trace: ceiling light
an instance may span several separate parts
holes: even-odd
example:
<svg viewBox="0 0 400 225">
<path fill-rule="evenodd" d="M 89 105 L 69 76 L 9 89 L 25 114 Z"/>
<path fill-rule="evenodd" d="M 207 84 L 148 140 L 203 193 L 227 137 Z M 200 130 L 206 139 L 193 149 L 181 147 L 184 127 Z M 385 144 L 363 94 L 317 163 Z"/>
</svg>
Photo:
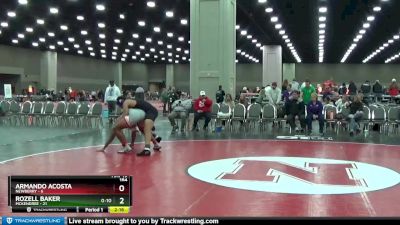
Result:
<svg viewBox="0 0 400 225">
<path fill-rule="evenodd" d="M 155 27 L 153 28 L 154 32 L 158 32 L 157 33 L 161 31 L 160 27 Z"/>
<path fill-rule="evenodd" d="M 288 35 L 283 35 L 282 38 L 285 39 L 283 40 L 288 39 Z"/>
<path fill-rule="evenodd" d="M 133 46 L 135 44 L 132 42 L 128 42 L 128 44 L 129 46 Z"/>
<path fill-rule="evenodd" d="M 135 52 L 136 55 L 140 55 L 141 53 L 138 51 Z"/>
<path fill-rule="evenodd" d="M 169 49 L 172 49 L 172 45 L 167 45 L 168 50 Z"/>
<path fill-rule="evenodd" d="M 115 56 L 118 54 L 116 52 L 112 52 L 112 55 Z"/>
<path fill-rule="evenodd" d="M 268 1 L 266 0 L 258 0 L 259 3 L 266 3 Z"/>
<path fill-rule="evenodd" d="M 325 34 L 325 30 L 319 30 L 319 34 Z"/>
<path fill-rule="evenodd" d="M 94 57 L 96 55 L 94 54 L 96 53 L 92 52 L 89 54 Z"/>
<path fill-rule="evenodd" d="M 89 40 L 87 40 L 86 39 L 85 44 L 90 45 L 93 43 Z"/>
<path fill-rule="evenodd" d="M 246 35 L 247 33 L 247 31 L 246 30 L 242 30 L 240 34 L 242 35 Z"/>
<path fill-rule="evenodd" d="M 377 6 L 373 8 L 373 11 L 377 12 L 381 11 L 381 7 L 379 6 Z"/>
<path fill-rule="evenodd" d="M 61 46 L 65 45 L 64 44 L 62 41 L 58 41 L 57 44 Z"/>
<path fill-rule="evenodd" d="M 187 19 L 181 19 L 181 24 L 183 25 L 187 25 L 188 23 Z"/>
<path fill-rule="evenodd" d="M 394 35 L 393 38 L 397 40 L 400 38 L 400 36 L 398 35 Z"/>
<path fill-rule="evenodd" d="M 41 42 L 45 42 L 47 40 L 44 38 L 39 38 L 40 43 Z"/>
<path fill-rule="evenodd" d="M 148 1 L 147 4 L 148 7 L 153 8 L 156 6 L 156 5 L 154 1 Z"/>
<path fill-rule="evenodd" d="M 120 40 L 119 39 L 115 39 L 114 42 L 118 44 L 120 43 Z"/>
<path fill-rule="evenodd" d="M 280 30 L 279 33 L 281 35 L 285 34 L 285 30 Z"/>
<path fill-rule="evenodd" d="M 18 3 L 21 5 L 27 5 L 28 4 L 28 0 L 18 0 Z"/>
<path fill-rule="evenodd" d="M 83 51 L 81 50 L 76 51 L 79 53 L 77 54 L 83 54 Z"/>
<path fill-rule="evenodd" d="M 116 32 L 120 34 L 124 33 L 123 32 L 123 30 L 121 29 L 117 29 Z"/>
<path fill-rule="evenodd" d="M 155 52 L 155 50 L 156 49 L 152 48 L 151 47 L 150 52 Z"/>
<path fill-rule="evenodd" d="M 322 16 L 323 17 L 319 17 L 319 21 L 321 22 L 325 22 L 326 21 L 326 17 Z"/>
<path fill-rule="evenodd" d="M 174 35 L 174 34 L 170 32 L 168 33 L 167 34 L 168 37 L 173 37 Z"/>
<path fill-rule="evenodd" d="M 272 13 L 273 12 L 273 8 L 269 7 L 268 8 L 267 7 L 265 11 L 268 13 Z"/>
<path fill-rule="evenodd" d="M 139 48 L 142 50 L 146 49 L 145 48 L 145 46 L 141 45 Z"/>
<path fill-rule="evenodd" d="M 81 21 L 85 20 L 83 16 L 79 15 L 78 17 L 77 15 L 77 20 Z"/>
<path fill-rule="evenodd" d="M 366 30 L 362 29 L 358 32 L 361 34 L 365 34 L 366 32 Z"/>
<path fill-rule="evenodd" d="M 69 48 L 64 48 L 64 51 L 68 52 L 69 50 Z"/>
<path fill-rule="evenodd" d="M 170 18 L 172 18 L 174 16 L 174 12 L 170 11 L 166 11 L 166 16 Z"/>
<path fill-rule="evenodd" d="M 105 6 L 101 4 L 97 4 L 96 7 L 97 10 L 100 11 L 104 11 L 105 10 Z"/>
<path fill-rule="evenodd" d="M 99 23 L 98 22 L 98 27 L 101 28 L 105 28 L 106 24 L 105 26 L 105 23 L 101 23 L 103 22 Z"/>
<path fill-rule="evenodd" d="M 49 31 L 48 36 L 53 37 L 55 36 L 55 33 L 51 32 L 50 33 Z"/>
<path fill-rule="evenodd" d="M 8 17 L 12 17 L 10 18 L 16 17 L 16 13 L 14 11 L 10 11 L 7 13 Z"/>
<path fill-rule="evenodd" d="M 82 30 L 81 33 L 81 34 L 85 36 L 89 33 L 85 30 Z"/>
<path fill-rule="evenodd" d="M 163 45 L 163 41 L 158 41 L 158 45 Z"/>
<path fill-rule="evenodd" d="M 28 27 L 26 28 L 26 32 L 31 33 L 35 30 L 32 29 L 34 28 Z"/>
<path fill-rule="evenodd" d="M 166 53 L 163 51 L 158 52 L 162 55 L 164 55 Z"/>
<path fill-rule="evenodd" d="M 106 37 L 106 35 L 102 33 L 100 34 L 99 35 L 100 40 L 101 39 L 105 39 Z"/>
<path fill-rule="evenodd" d="M 78 44 L 74 44 L 74 48 L 79 49 L 80 47 L 80 45 Z"/>
<path fill-rule="evenodd" d="M 278 30 L 282 28 L 282 24 L 276 24 L 275 26 L 275 30 L 276 29 Z"/>
<path fill-rule="evenodd" d="M 146 53 L 145 56 L 145 57 L 149 58 L 147 57 L 150 57 L 150 54 Z"/>
<path fill-rule="evenodd" d="M 18 44 L 19 41 L 17 39 L 13 39 L 12 42 L 12 43 L 17 44 Z"/>
<path fill-rule="evenodd" d="M 168 56 L 172 57 L 172 53 L 168 53 Z"/>
<path fill-rule="evenodd" d="M 118 59 L 114 56 L 112 56 L 112 59 L 114 60 Z"/>
<path fill-rule="evenodd" d="M 181 42 L 183 42 L 184 41 L 184 37 L 180 37 L 177 39 Z"/>
<path fill-rule="evenodd" d="M 124 14 L 120 14 L 119 17 L 121 19 L 125 19 L 125 15 Z"/>
<path fill-rule="evenodd" d="M 106 47 L 106 44 L 104 43 L 100 43 L 101 48 L 102 47 Z"/>
<path fill-rule="evenodd" d="M 363 26 L 363 28 L 369 28 L 370 26 L 370 24 L 368 23 L 364 23 Z"/>
<path fill-rule="evenodd" d="M 325 23 L 321 23 L 320 25 L 319 23 L 319 28 L 325 28 L 326 26 L 326 24 Z"/>
<path fill-rule="evenodd" d="M 373 16 L 368 16 L 367 19 L 367 21 L 374 21 L 375 19 L 375 17 Z"/>
<path fill-rule="evenodd" d="M 181 48 L 179 48 L 175 49 L 179 52 L 181 51 Z"/>
<path fill-rule="evenodd" d="M 145 21 L 138 21 L 138 25 L 142 27 L 144 27 L 146 25 Z"/>
<path fill-rule="evenodd" d="M 68 30 L 68 26 L 64 25 L 62 25 L 61 24 L 60 29 L 65 31 Z"/>
<path fill-rule="evenodd" d="M 134 37 L 132 38 L 138 39 L 139 37 L 140 36 L 136 33 L 132 35 Z"/>
<path fill-rule="evenodd" d="M 320 7 L 319 10 L 320 13 L 326 13 L 327 11 L 327 7 Z"/>
<path fill-rule="evenodd" d="M 33 41 L 32 46 L 37 47 L 40 45 L 36 42 L 34 42 Z"/>
<path fill-rule="evenodd" d="M 89 52 L 90 51 L 93 51 L 93 47 L 88 47 Z"/>
<path fill-rule="evenodd" d="M 49 10 L 51 14 L 58 14 L 59 11 L 58 8 L 51 7 Z"/>
<path fill-rule="evenodd" d="M 49 47 L 52 51 L 53 49 L 54 51 L 55 47 L 54 45 L 50 45 Z"/>
<path fill-rule="evenodd" d="M 103 54 L 101 57 L 104 58 L 108 57 L 107 56 Z"/>
<path fill-rule="evenodd" d="M 113 50 L 118 50 L 118 47 L 117 46 L 113 46 Z"/>
<path fill-rule="evenodd" d="M 152 41 L 152 39 L 150 38 L 146 38 L 146 42 L 151 43 Z"/>
<path fill-rule="evenodd" d="M 37 24 L 43 25 L 45 22 L 43 19 L 38 19 L 36 20 Z"/>
<path fill-rule="evenodd" d="M 184 52 L 185 54 L 189 54 L 189 50 L 185 50 Z"/>
<path fill-rule="evenodd" d="M 25 36 L 24 34 L 18 34 L 18 36 L 17 34 L 18 38 L 22 39 L 26 37 Z"/>
<path fill-rule="evenodd" d="M 138 58 L 136 56 L 132 56 L 132 59 L 136 60 Z"/>
<path fill-rule="evenodd" d="M 277 22 L 278 21 L 278 17 L 274 16 L 275 17 L 271 17 L 271 22 Z"/>
</svg>

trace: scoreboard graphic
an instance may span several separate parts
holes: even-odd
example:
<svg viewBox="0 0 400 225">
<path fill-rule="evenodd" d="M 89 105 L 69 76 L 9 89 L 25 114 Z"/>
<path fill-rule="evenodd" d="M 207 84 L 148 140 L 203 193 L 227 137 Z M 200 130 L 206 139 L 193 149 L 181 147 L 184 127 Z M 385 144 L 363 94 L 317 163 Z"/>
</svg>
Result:
<svg viewBox="0 0 400 225">
<path fill-rule="evenodd" d="M 11 208 L 13 212 L 52 213 L 70 212 L 97 213 L 128 213 L 129 209 L 132 204 L 132 176 L 8 176 L 8 191 L 9 199 L 8 204 Z"/>
</svg>

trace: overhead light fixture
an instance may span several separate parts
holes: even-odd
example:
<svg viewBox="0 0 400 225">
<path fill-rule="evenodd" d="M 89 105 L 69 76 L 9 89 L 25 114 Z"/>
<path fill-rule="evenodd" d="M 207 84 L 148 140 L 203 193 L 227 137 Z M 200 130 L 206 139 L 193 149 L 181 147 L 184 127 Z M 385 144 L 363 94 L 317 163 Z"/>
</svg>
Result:
<svg viewBox="0 0 400 225">
<path fill-rule="evenodd" d="M 172 11 L 166 11 L 166 17 L 170 18 L 174 17 L 174 12 Z"/>
<path fill-rule="evenodd" d="M 285 30 L 280 30 L 279 33 L 280 35 L 284 35 L 286 33 Z"/>
<path fill-rule="evenodd" d="M 90 45 L 93 43 L 89 40 L 87 40 L 86 39 L 85 44 Z"/>
<path fill-rule="evenodd" d="M 77 18 L 77 20 L 82 21 L 86 20 L 85 19 L 84 16 L 78 15 Z"/>
<path fill-rule="evenodd" d="M 48 32 L 48 36 L 53 37 L 55 36 L 55 33 L 51 32 Z"/>
<path fill-rule="evenodd" d="M 273 12 L 273 8 L 269 7 L 268 8 L 267 7 L 265 11 L 268 13 L 272 13 Z"/>
<path fill-rule="evenodd" d="M 115 39 L 114 42 L 118 44 L 121 42 L 119 39 Z"/>
<path fill-rule="evenodd" d="M 39 41 L 43 43 L 47 40 L 46 39 L 42 37 L 38 39 L 40 40 Z"/>
<path fill-rule="evenodd" d="M 105 10 L 105 6 L 102 4 L 97 4 L 96 7 L 97 10 L 100 11 L 104 11 Z"/>
<path fill-rule="evenodd" d="M 37 24 L 42 25 L 46 22 L 42 19 L 38 19 L 36 20 Z"/>
<path fill-rule="evenodd" d="M 58 40 L 57 45 L 62 46 L 65 44 L 61 41 L 59 41 Z"/>
<path fill-rule="evenodd" d="M 145 21 L 138 21 L 138 25 L 142 27 L 144 27 L 146 25 Z"/>
<path fill-rule="evenodd" d="M 184 37 L 180 37 L 177 39 L 181 42 L 183 42 L 184 41 Z"/>
<path fill-rule="evenodd" d="M 82 30 L 81 33 L 81 35 L 85 35 L 84 36 L 88 35 L 88 32 L 86 30 Z"/>
<path fill-rule="evenodd" d="M 55 50 L 55 46 L 54 45 L 50 45 L 49 48 L 49 49 L 54 50 Z"/>
<path fill-rule="evenodd" d="M 247 35 L 247 31 L 245 30 L 243 30 L 239 33 L 244 36 L 245 35 Z"/>
<path fill-rule="evenodd" d="M 149 1 L 148 0 L 147 5 L 149 8 L 154 8 L 156 5 L 157 4 L 153 1 Z"/>
<path fill-rule="evenodd" d="M 127 53 L 130 53 L 130 50 L 129 49 L 125 49 L 126 54 Z"/>
<path fill-rule="evenodd" d="M 167 36 L 171 38 L 175 35 L 171 32 L 170 32 L 166 34 L 168 35 Z"/>
<path fill-rule="evenodd" d="M 1 22 L 0 25 L 1 27 L 6 28 L 9 26 L 8 22 Z"/>
<path fill-rule="evenodd" d="M 158 41 L 158 45 L 163 45 L 163 41 Z"/>
<path fill-rule="evenodd" d="M 89 52 L 90 51 L 93 51 L 93 47 L 88 47 Z"/>
<path fill-rule="evenodd" d="M 319 23 L 319 28 L 324 29 L 322 28 L 326 28 L 326 24 L 325 23 L 321 23 L 320 25 Z"/>
<path fill-rule="evenodd" d="M 145 48 L 145 46 L 142 45 L 138 47 L 141 49 L 142 50 L 146 49 Z"/>
<path fill-rule="evenodd" d="M 364 23 L 363 26 L 363 28 L 369 28 L 370 26 L 370 24 L 368 23 Z"/>
<path fill-rule="evenodd" d="M 152 41 L 152 39 L 150 38 L 146 38 L 146 42 L 151 43 Z"/>
<path fill-rule="evenodd" d="M 117 46 L 113 46 L 113 50 L 118 50 L 118 47 Z"/>
<path fill-rule="evenodd" d="M 181 24 L 183 25 L 187 25 L 188 23 L 187 19 L 181 19 Z"/>
<path fill-rule="evenodd" d="M 51 7 L 49 10 L 51 14 L 58 14 L 59 10 L 57 9 L 59 8 Z"/>
<path fill-rule="evenodd" d="M 134 43 L 132 42 L 128 42 L 129 47 L 130 46 L 134 46 Z"/>
<path fill-rule="evenodd" d="M 155 27 L 153 28 L 154 32 L 160 33 L 159 32 L 161 31 L 160 27 Z"/>
<path fill-rule="evenodd" d="M 74 48 L 79 49 L 80 47 L 80 45 L 78 44 L 74 44 Z"/>
<path fill-rule="evenodd" d="M 273 16 L 272 18 L 271 16 L 271 22 L 276 23 L 274 22 L 278 22 L 278 17 L 277 16 Z"/>
<path fill-rule="evenodd" d="M 14 18 L 15 16 L 16 18 L 16 13 L 14 11 L 10 11 L 7 13 L 8 17 Z"/>
<path fill-rule="evenodd" d="M 321 22 L 325 22 L 326 21 L 326 17 L 325 16 L 321 16 L 320 18 L 319 16 L 319 21 Z"/>
<path fill-rule="evenodd" d="M 64 48 L 64 51 L 68 52 L 69 50 L 69 48 Z"/>
<path fill-rule="evenodd" d="M 367 21 L 374 21 L 375 19 L 375 17 L 373 16 L 368 16 L 367 19 Z"/>
<path fill-rule="evenodd" d="M 320 13 L 326 13 L 327 11 L 327 7 L 320 7 L 319 10 Z"/>
<path fill-rule="evenodd" d="M 268 1 L 266 0 L 258 0 L 258 3 L 266 3 Z"/>
<path fill-rule="evenodd" d="M 77 53 L 81 55 L 82 53 L 83 55 L 83 51 L 81 50 L 76 51 L 79 52 Z"/>
<path fill-rule="evenodd" d="M 125 15 L 124 14 L 120 14 L 119 17 L 121 19 L 125 19 Z"/>
<path fill-rule="evenodd" d="M 138 39 L 139 38 L 139 34 L 135 33 L 131 36 L 133 36 L 133 38 Z"/>
<path fill-rule="evenodd" d="M 92 52 L 89 54 L 93 57 L 95 57 L 95 53 L 93 52 Z"/>
<path fill-rule="evenodd" d="M 33 42 L 32 45 L 34 47 L 38 47 L 39 45 L 39 43 L 35 42 Z"/>
<path fill-rule="evenodd" d="M 18 38 L 23 39 L 25 38 L 25 35 L 20 33 L 17 35 Z"/>
<path fill-rule="evenodd" d="M 123 33 L 123 29 L 116 29 L 116 31 L 118 34 L 122 34 Z"/>
<path fill-rule="evenodd" d="M 106 35 L 102 33 L 100 34 L 99 35 L 100 40 L 101 39 L 105 39 L 106 37 Z"/>
<path fill-rule="evenodd" d="M 27 5 L 28 4 L 28 0 L 18 0 L 18 3 L 21 5 Z"/>
<path fill-rule="evenodd" d="M 278 30 L 282 28 L 282 24 L 276 24 L 275 27 L 275 29 L 279 29 Z"/>
<path fill-rule="evenodd" d="M 31 33 L 35 30 L 32 29 L 34 28 L 28 27 L 26 28 L 26 32 Z"/>
<path fill-rule="evenodd" d="M 106 47 L 106 44 L 104 43 L 100 43 L 101 48 L 102 47 Z"/>
<path fill-rule="evenodd" d="M 106 24 L 105 26 L 105 23 L 101 22 L 99 24 L 98 22 L 98 27 L 101 28 L 105 28 Z"/>
<path fill-rule="evenodd" d="M 64 25 L 61 25 L 60 28 L 61 30 L 66 31 L 68 30 L 68 26 Z"/>
<path fill-rule="evenodd" d="M 379 6 L 377 6 L 373 8 L 373 11 L 377 12 L 381 11 L 381 7 Z"/>
</svg>

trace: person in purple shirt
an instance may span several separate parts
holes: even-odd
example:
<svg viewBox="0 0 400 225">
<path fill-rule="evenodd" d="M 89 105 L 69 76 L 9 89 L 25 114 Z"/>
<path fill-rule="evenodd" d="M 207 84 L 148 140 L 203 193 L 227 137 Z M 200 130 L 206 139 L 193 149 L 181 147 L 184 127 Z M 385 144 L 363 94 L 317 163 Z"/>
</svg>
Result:
<svg viewBox="0 0 400 225">
<path fill-rule="evenodd" d="M 317 100 L 318 96 L 315 92 L 311 96 L 311 101 L 307 106 L 307 118 L 306 118 L 308 130 L 308 134 L 311 134 L 312 130 L 312 121 L 314 120 L 318 120 L 319 122 L 319 131 L 321 135 L 323 135 L 324 127 L 324 118 L 322 114 L 323 110 L 323 106 L 321 102 Z"/>
</svg>

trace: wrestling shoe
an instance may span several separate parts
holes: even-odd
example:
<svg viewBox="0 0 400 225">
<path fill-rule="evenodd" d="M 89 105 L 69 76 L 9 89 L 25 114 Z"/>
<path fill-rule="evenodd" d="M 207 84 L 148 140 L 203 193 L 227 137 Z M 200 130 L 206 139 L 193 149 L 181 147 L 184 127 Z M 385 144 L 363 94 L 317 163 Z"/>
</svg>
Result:
<svg viewBox="0 0 400 225">
<path fill-rule="evenodd" d="M 133 150 L 131 148 L 129 145 L 125 145 L 127 146 L 121 148 L 118 152 L 119 153 L 127 153 Z"/>
<path fill-rule="evenodd" d="M 151 152 L 149 148 L 145 148 L 142 152 L 138 153 L 137 152 L 137 156 L 142 157 L 146 157 L 151 155 Z"/>
</svg>

